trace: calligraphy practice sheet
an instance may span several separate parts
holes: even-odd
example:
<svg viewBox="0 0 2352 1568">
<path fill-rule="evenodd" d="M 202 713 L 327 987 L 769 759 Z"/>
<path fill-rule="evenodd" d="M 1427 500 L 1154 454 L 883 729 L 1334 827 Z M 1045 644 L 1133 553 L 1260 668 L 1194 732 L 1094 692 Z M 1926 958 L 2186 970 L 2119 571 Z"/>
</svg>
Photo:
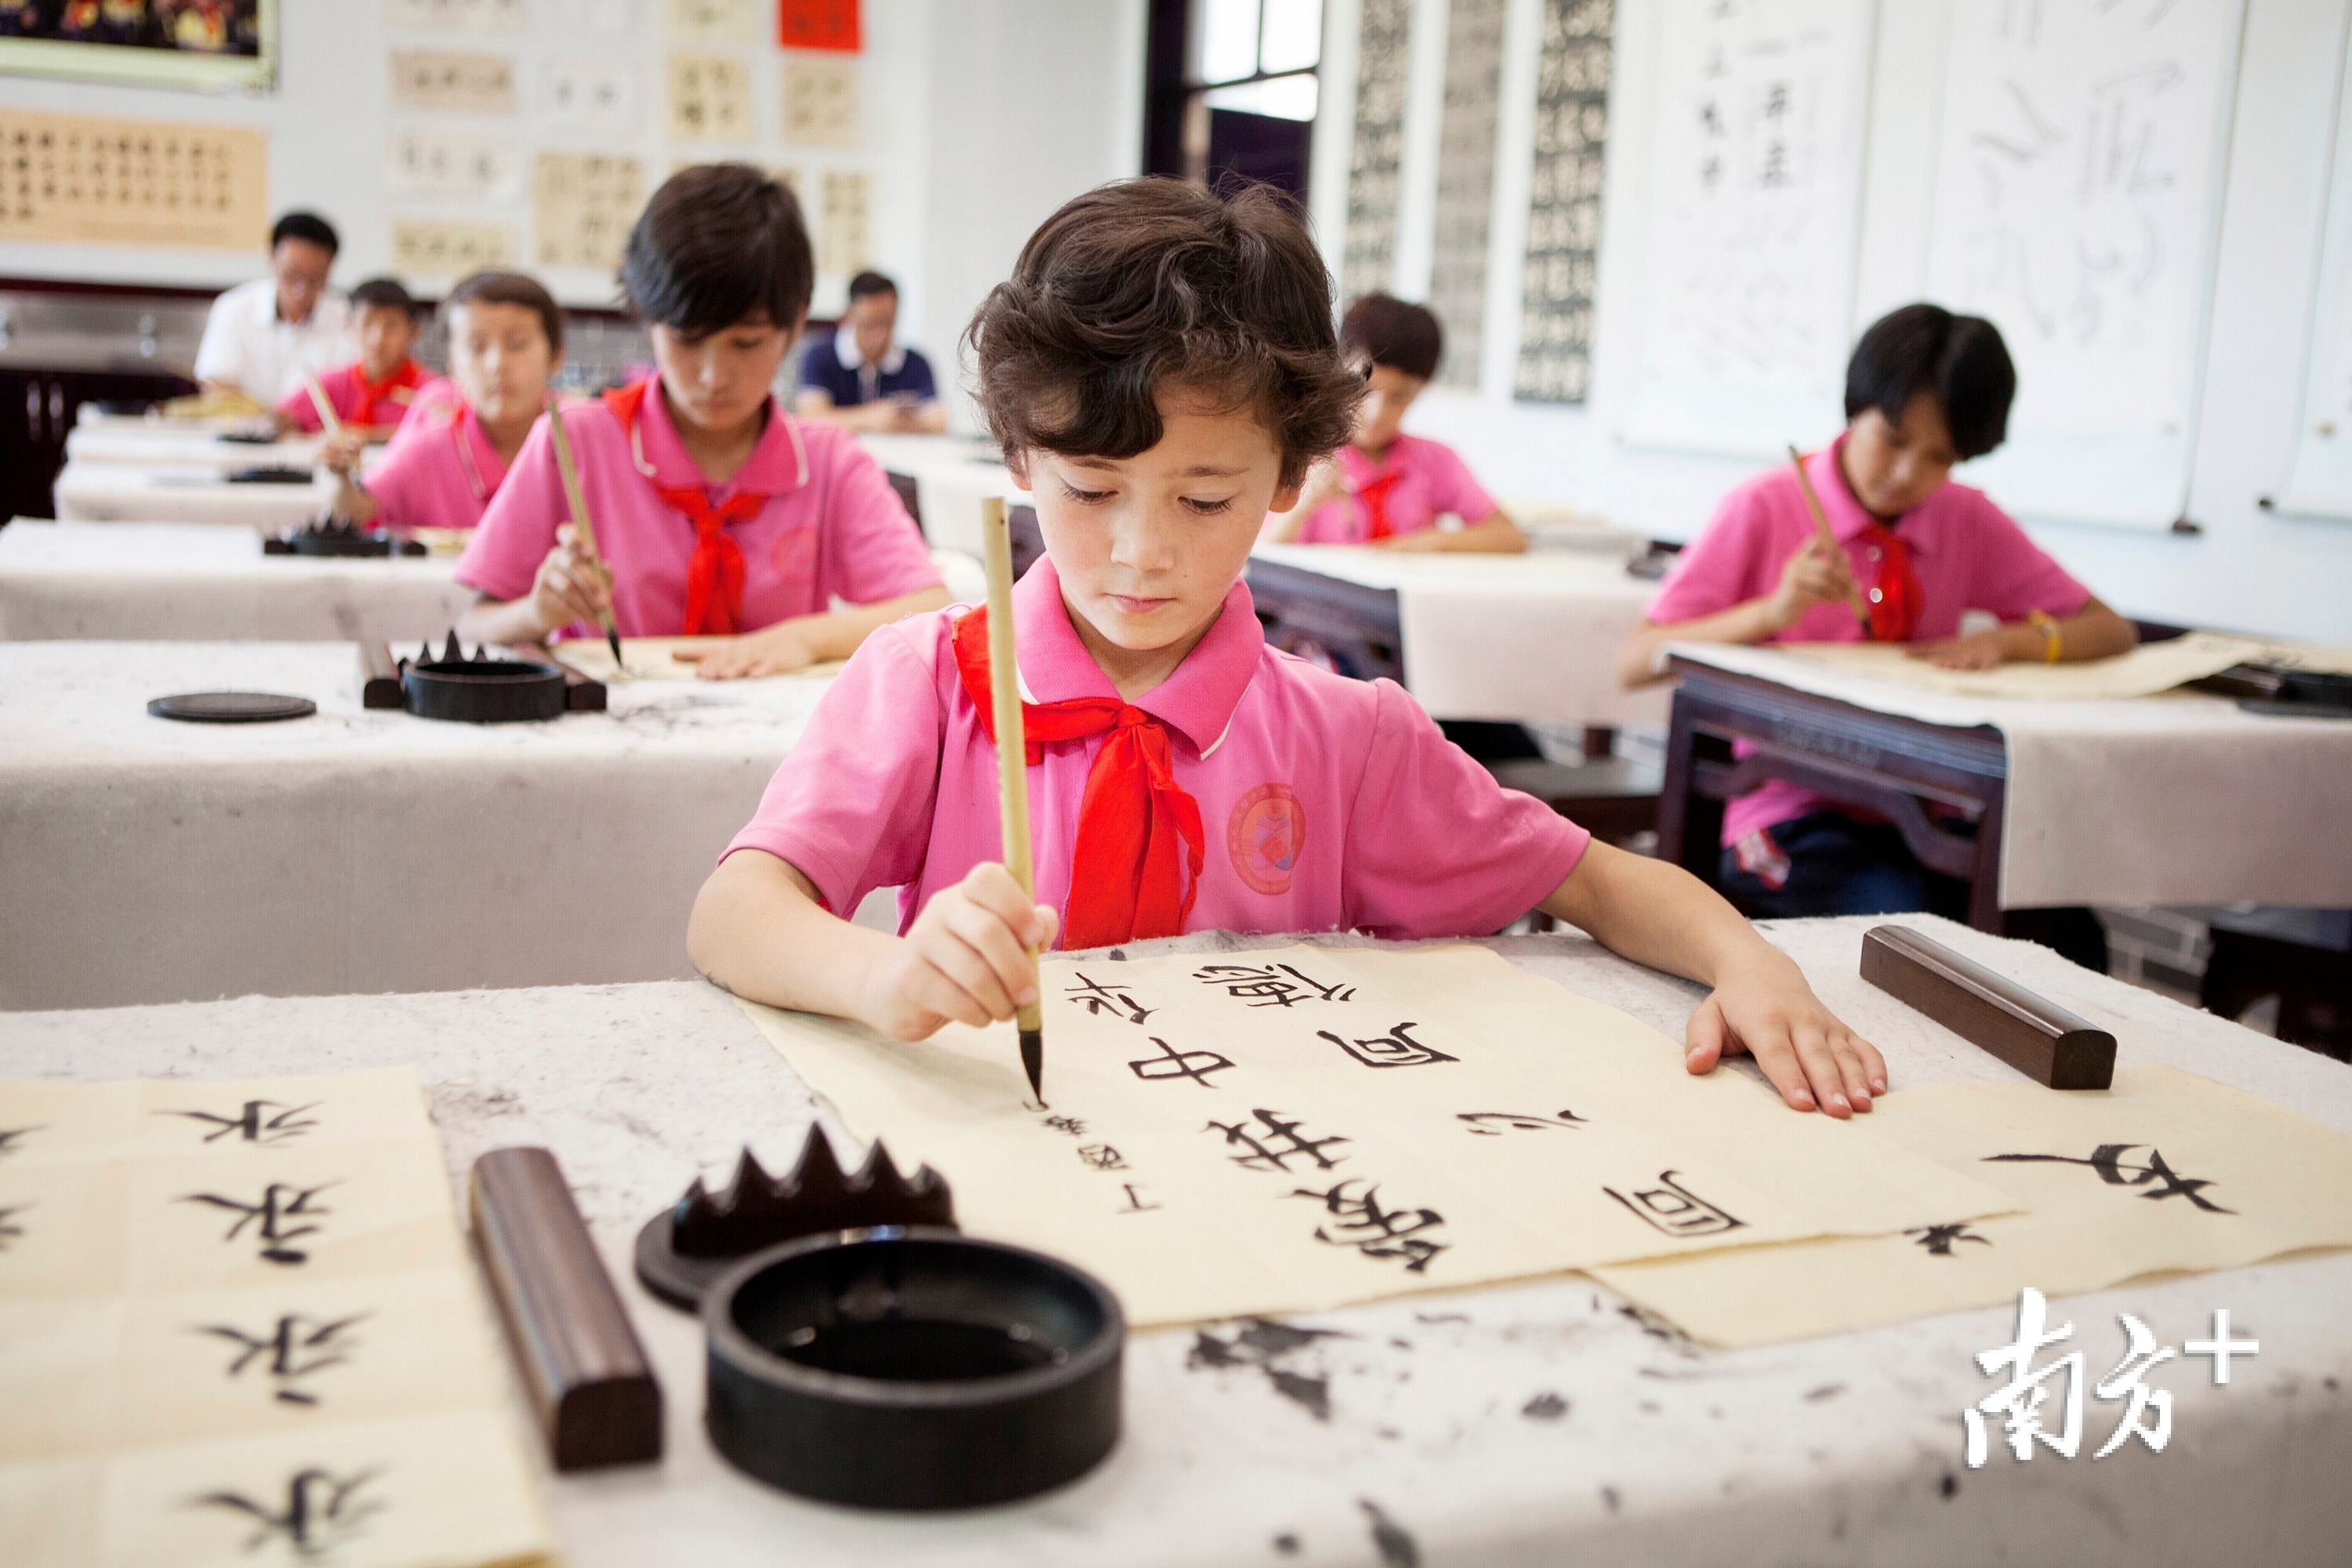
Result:
<svg viewBox="0 0 2352 1568">
<path fill-rule="evenodd" d="M 512 114 L 517 108 L 513 62 L 506 56 L 425 50 L 394 51 L 388 57 L 391 103 L 399 108 L 475 114 Z"/>
<path fill-rule="evenodd" d="M 2000 1187 L 1913 1154 L 1864 1123 L 1790 1112 L 1774 1093 L 1738 1073 L 1689 1076 L 1678 1044 L 1475 947 L 1349 952 L 1297 947 L 1243 954 L 1045 961 L 1045 1105 L 1030 1099 L 1011 1024 L 979 1031 L 953 1024 L 921 1044 L 894 1042 L 852 1024 L 746 1005 L 752 1019 L 859 1137 L 883 1139 L 902 1169 L 927 1161 L 949 1178 L 962 1228 L 1066 1257 L 1104 1278 L 1138 1327 L 1319 1309 L 1408 1292 L 1458 1288 L 1632 1259 L 1824 1236 L 1878 1236 L 2013 1209 Z"/>
<path fill-rule="evenodd" d="M 712 637 L 623 637 L 622 665 L 616 668 L 609 646 L 600 638 L 572 638 L 554 646 L 551 651 L 557 659 L 581 675 L 604 683 L 618 680 L 691 680 L 699 679 L 697 665 L 676 657 L 679 651 L 730 639 Z M 822 678 L 838 674 L 845 661 L 835 660 L 807 666 L 785 678 Z"/>
<path fill-rule="evenodd" d="M 2060 664 L 2009 663 L 1986 670 L 1948 669 L 1909 656 L 1903 647 L 1879 643 L 1814 643 L 1781 645 L 1794 657 L 1849 673 L 1952 695 L 2035 700 L 2103 700 L 2146 697 L 2218 673 L 2232 665 L 2266 657 L 2267 647 L 2260 641 L 2194 631 L 2180 637 L 2144 644 L 2124 654 L 2100 659 Z"/>
<path fill-rule="evenodd" d="M 0 240 L 80 241 L 243 250 L 260 247 L 268 225 L 268 149 L 264 132 L 242 127 L 44 112 L 10 107 L 0 110 Z"/>
<path fill-rule="evenodd" d="M 414 278 L 458 279 L 476 270 L 510 266 L 516 248 L 514 230 L 504 226 L 435 219 L 394 218 L 392 226 L 395 270 Z"/>
<path fill-rule="evenodd" d="M 0 1516 L 9 1521 L 11 1561 L 96 1565 L 326 1563 L 344 1568 L 454 1568 L 551 1563 L 551 1542 L 516 1434 L 493 1337 L 452 1212 L 441 1148 L 411 1070 L 242 1082 L 0 1082 Z"/>
<path fill-rule="evenodd" d="M 2235 1268 L 2298 1250 L 2352 1246 L 2352 1139 L 2249 1093 L 2167 1066 L 2118 1071 L 2110 1090 L 2054 1092 L 2027 1082 L 1937 1084 L 1896 1092 L 1876 1102 L 1874 1129 L 1924 1156 L 2001 1186 L 2018 1213 L 1966 1223 L 1954 1216 L 1890 1237 L 1808 1242 L 1592 1270 L 1610 1287 L 1711 1344 L 1740 1346 L 1801 1339 L 2013 1300 L 2027 1285 L 2049 1294 L 2099 1289 L 2146 1274 Z"/>
<path fill-rule="evenodd" d="M 782 68 L 784 142 L 795 145 L 851 148 L 858 144 L 861 121 L 858 67 L 856 60 L 816 55 L 786 55 Z"/>
<path fill-rule="evenodd" d="M 533 194 L 538 257 L 541 265 L 607 268 L 617 266 L 627 233 L 643 204 L 646 195 L 644 165 L 637 158 L 607 154 L 542 152 L 536 158 Z"/>
<path fill-rule="evenodd" d="M 751 91 L 748 68 L 742 61 L 721 56 L 672 55 L 667 61 L 667 133 L 672 139 L 736 142 L 752 140 Z"/>
</svg>

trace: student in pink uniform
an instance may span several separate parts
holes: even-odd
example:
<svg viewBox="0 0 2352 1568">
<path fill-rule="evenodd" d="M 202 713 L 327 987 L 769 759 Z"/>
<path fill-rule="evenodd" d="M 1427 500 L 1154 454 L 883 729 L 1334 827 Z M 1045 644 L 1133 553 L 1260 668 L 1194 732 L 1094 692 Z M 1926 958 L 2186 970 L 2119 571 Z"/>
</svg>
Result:
<svg viewBox="0 0 2352 1568">
<path fill-rule="evenodd" d="M 544 407 L 548 388 L 563 360 L 563 315 L 551 296 L 536 280 L 516 272 L 488 271 L 473 274 L 455 287 L 441 307 L 447 320 L 449 375 L 422 386 L 405 421 L 362 487 L 351 479 L 359 448 L 354 440 L 331 447 L 330 458 L 342 479 L 336 516 L 383 527 L 466 529 L 476 527 Z"/>
<path fill-rule="evenodd" d="M 1821 543 L 1790 465 L 1780 465 L 1735 489 L 1663 585 L 1621 658 L 1620 675 L 1630 687 L 1654 679 L 1659 649 L 1669 640 L 1748 643 L 1877 640 L 1907 643 L 1911 655 L 1950 668 L 1988 668 L 2008 660 L 2089 660 L 2129 650 L 2136 630 L 2055 563 L 1981 491 L 1949 481 L 1954 464 L 1990 452 L 2003 440 L 2016 374 L 1993 323 L 1918 303 L 1892 311 L 1864 333 L 1849 363 L 1846 432 L 1804 462 L 1838 546 Z M 1952 889 L 1921 865 L 1883 816 L 1774 779 L 1727 806 L 1721 880 L 1757 910 L 1775 917 L 1931 910 Z M 1962 613 L 1986 611 L 1998 624 L 1962 636 Z M 1849 604 L 1859 584 L 1868 608 L 1868 626 L 1859 623 Z"/>
<path fill-rule="evenodd" d="M 1297 505 L 1270 521 L 1265 537 L 1274 542 L 1362 544 L 1412 552 L 1519 552 L 1527 549 L 1526 536 L 1476 481 L 1456 452 L 1441 443 L 1402 433 L 1401 422 L 1435 373 L 1444 353 L 1442 325 L 1428 309 L 1375 293 L 1358 300 L 1341 322 L 1341 346 L 1368 384 L 1348 445 L 1310 470 Z M 1462 520 L 1460 530 L 1440 529 L 1439 518 L 1448 513 Z"/>
<path fill-rule="evenodd" d="M 992 428 L 1036 504 L 1046 552 L 1014 590 L 1039 895 L 1030 902 L 1000 863 L 984 609 L 918 614 L 877 633 L 848 663 L 698 899 L 688 939 L 697 966 L 738 995 L 860 1020 L 899 1039 L 1007 1016 L 1038 990 L 1026 942 L 1081 948 L 1222 926 L 1248 932 L 1361 929 L 1394 938 L 1488 933 L 1537 907 L 1573 922 L 1625 954 L 1714 985 L 1688 1026 L 1689 1069 L 1707 1071 L 1725 1049 L 1752 1050 L 1791 1106 L 1846 1116 L 1885 1089 L 1884 1062 L 1821 1005 L 1798 971 L 1717 896 L 1679 868 L 1612 849 L 1527 796 L 1500 789 L 1392 682 L 1355 682 L 1266 647 L 1241 574 L 1265 515 L 1294 501 L 1309 464 L 1345 438 L 1361 384 L 1339 357 L 1322 261 L 1287 200 L 1259 185 L 1220 197 L 1175 180 L 1138 180 L 1087 193 L 1045 221 L 968 332 Z M 844 919 L 871 889 L 900 888 L 900 934 L 858 928 Z"/>
<path fill-rule="evenodd" d="M 352 329 L 362 350 L 361 359 L 320 373 L 317 379 L 342 426 L 358 437 L 383 440 L 401 425 L 427 375 L 409 353 L 418 334 L 417 306 L 397 280 L 380 277 L 352 289 L 350 303 Z M 281 426 L 310 434 L 320 433 L 324 425 L 307 386 L 298 386 L 283 398 L 276 410 Z"/>
<path fill-rule="evenodd" d="M 778 406 L 769 389 L 805 314 L 814 278 L 813 255 L 795 200 L 785 187 L 745 164 L 686 168 L 658 189 L 629 236 L 620 279 L 625 298 L 648 326 L 658 374 L 562 410 L 608 584 L 575 540 L 545 419 L 533 428 L 455 571 L 479 596 L 457 628 L 466 639 L 512 644 L 593 632 L 607 602 L 622 636 L 717 636 L 724 639 L 689 655 L 711 679 L 780 673 L 848 655 L 877 626 L 948 601 L 919 532 L 879 468 L 844 429 L 795 419 Z"/>
</svg>

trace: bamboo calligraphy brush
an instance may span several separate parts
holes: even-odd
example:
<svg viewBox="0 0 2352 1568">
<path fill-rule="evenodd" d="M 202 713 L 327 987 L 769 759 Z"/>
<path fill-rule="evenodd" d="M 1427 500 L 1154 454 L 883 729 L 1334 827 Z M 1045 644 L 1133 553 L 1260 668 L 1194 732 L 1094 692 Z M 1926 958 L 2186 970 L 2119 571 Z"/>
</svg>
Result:
<svg viewBox="0 0 2352 1568">
<path fill-rule="evenodd" d="M 584 548 L 593 569 L 603 578 L 606 592 L 605 603 L 600 606 L 600 621 L 613 655 L 616 673 L 625 673 L 610 595 L 612 578 L 599 551 L 557 395 L 551 392 L 546 402 L 552 447 L 577 540 Z"/>
<path fill-rule="evenodd" d="M 982 502 L 992 718 L 999 768 L 1001 831 L 1003 862 L 1025 898 L 1034 899 L 1029 822 L 1024 729 L 1018 684 L 1012 590 L 1013 574 L 1004 501 L 992 497 Z M 1033 1093 L 1042 1107 L 1043 1044 L 1041 1003 L 1034 1001 L 1019 1009 L 1016 1016 L 1021 1057 Z"/>
<path fill-rule="evenodd" d="M 1805 468 L 1802 455 L 1795 445 L 1791 444 L 1787 447 L 1819 540 L 1833 551 L 1841 550 Z M 1850 592 L 1849 604 L 1867 639 L 1869 633 L 1869 611 L 1858 584 Z"/>
<path fill-rule="evenodd" d="M 307 366 L 302 366 L 300 372 L 309 397 L 320 420 L 325 434 L 331 438 L 341 436 L 342 425 L 328 395 L 313 372 Z"/>
</svg>

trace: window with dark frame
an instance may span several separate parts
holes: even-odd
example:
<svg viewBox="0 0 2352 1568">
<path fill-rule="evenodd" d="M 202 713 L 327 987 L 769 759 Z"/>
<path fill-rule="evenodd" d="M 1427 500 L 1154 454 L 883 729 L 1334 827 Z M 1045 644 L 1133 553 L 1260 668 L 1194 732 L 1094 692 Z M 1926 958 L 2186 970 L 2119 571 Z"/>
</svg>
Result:
<svg viewBox="0 0 2352 1568">
<path fill-rule="evenodd" d="M 1151 0 L 1146 145 L 1148 172 L 1177 175 L 1213 187 L 1231 177 L 1264 181 L 1305 199 L 1313 122 L 1318 104 L 1323 18 L 1323 0 Z"/>
</svg>

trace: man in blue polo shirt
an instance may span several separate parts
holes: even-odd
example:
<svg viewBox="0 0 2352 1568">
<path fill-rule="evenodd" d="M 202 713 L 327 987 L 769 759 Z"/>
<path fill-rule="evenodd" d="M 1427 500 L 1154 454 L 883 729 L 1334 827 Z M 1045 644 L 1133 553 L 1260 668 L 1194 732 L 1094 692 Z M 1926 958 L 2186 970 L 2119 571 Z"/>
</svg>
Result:
<svg viewBox="0 0 2352 1568">
<path fill-rule="evenodd" d="M 814 342 L 803 358 L 794 411 L 803 416 L 824 419 L 857 430 L 936 433 L 945 428 L 945 412 L 939 401 L 932 369 L 921 353 L 893 342 L 898 297 L 893 281 L 877 272 L 856 274 L 848 286 L 848 306 L 835 333 Z"/>
</svg>

